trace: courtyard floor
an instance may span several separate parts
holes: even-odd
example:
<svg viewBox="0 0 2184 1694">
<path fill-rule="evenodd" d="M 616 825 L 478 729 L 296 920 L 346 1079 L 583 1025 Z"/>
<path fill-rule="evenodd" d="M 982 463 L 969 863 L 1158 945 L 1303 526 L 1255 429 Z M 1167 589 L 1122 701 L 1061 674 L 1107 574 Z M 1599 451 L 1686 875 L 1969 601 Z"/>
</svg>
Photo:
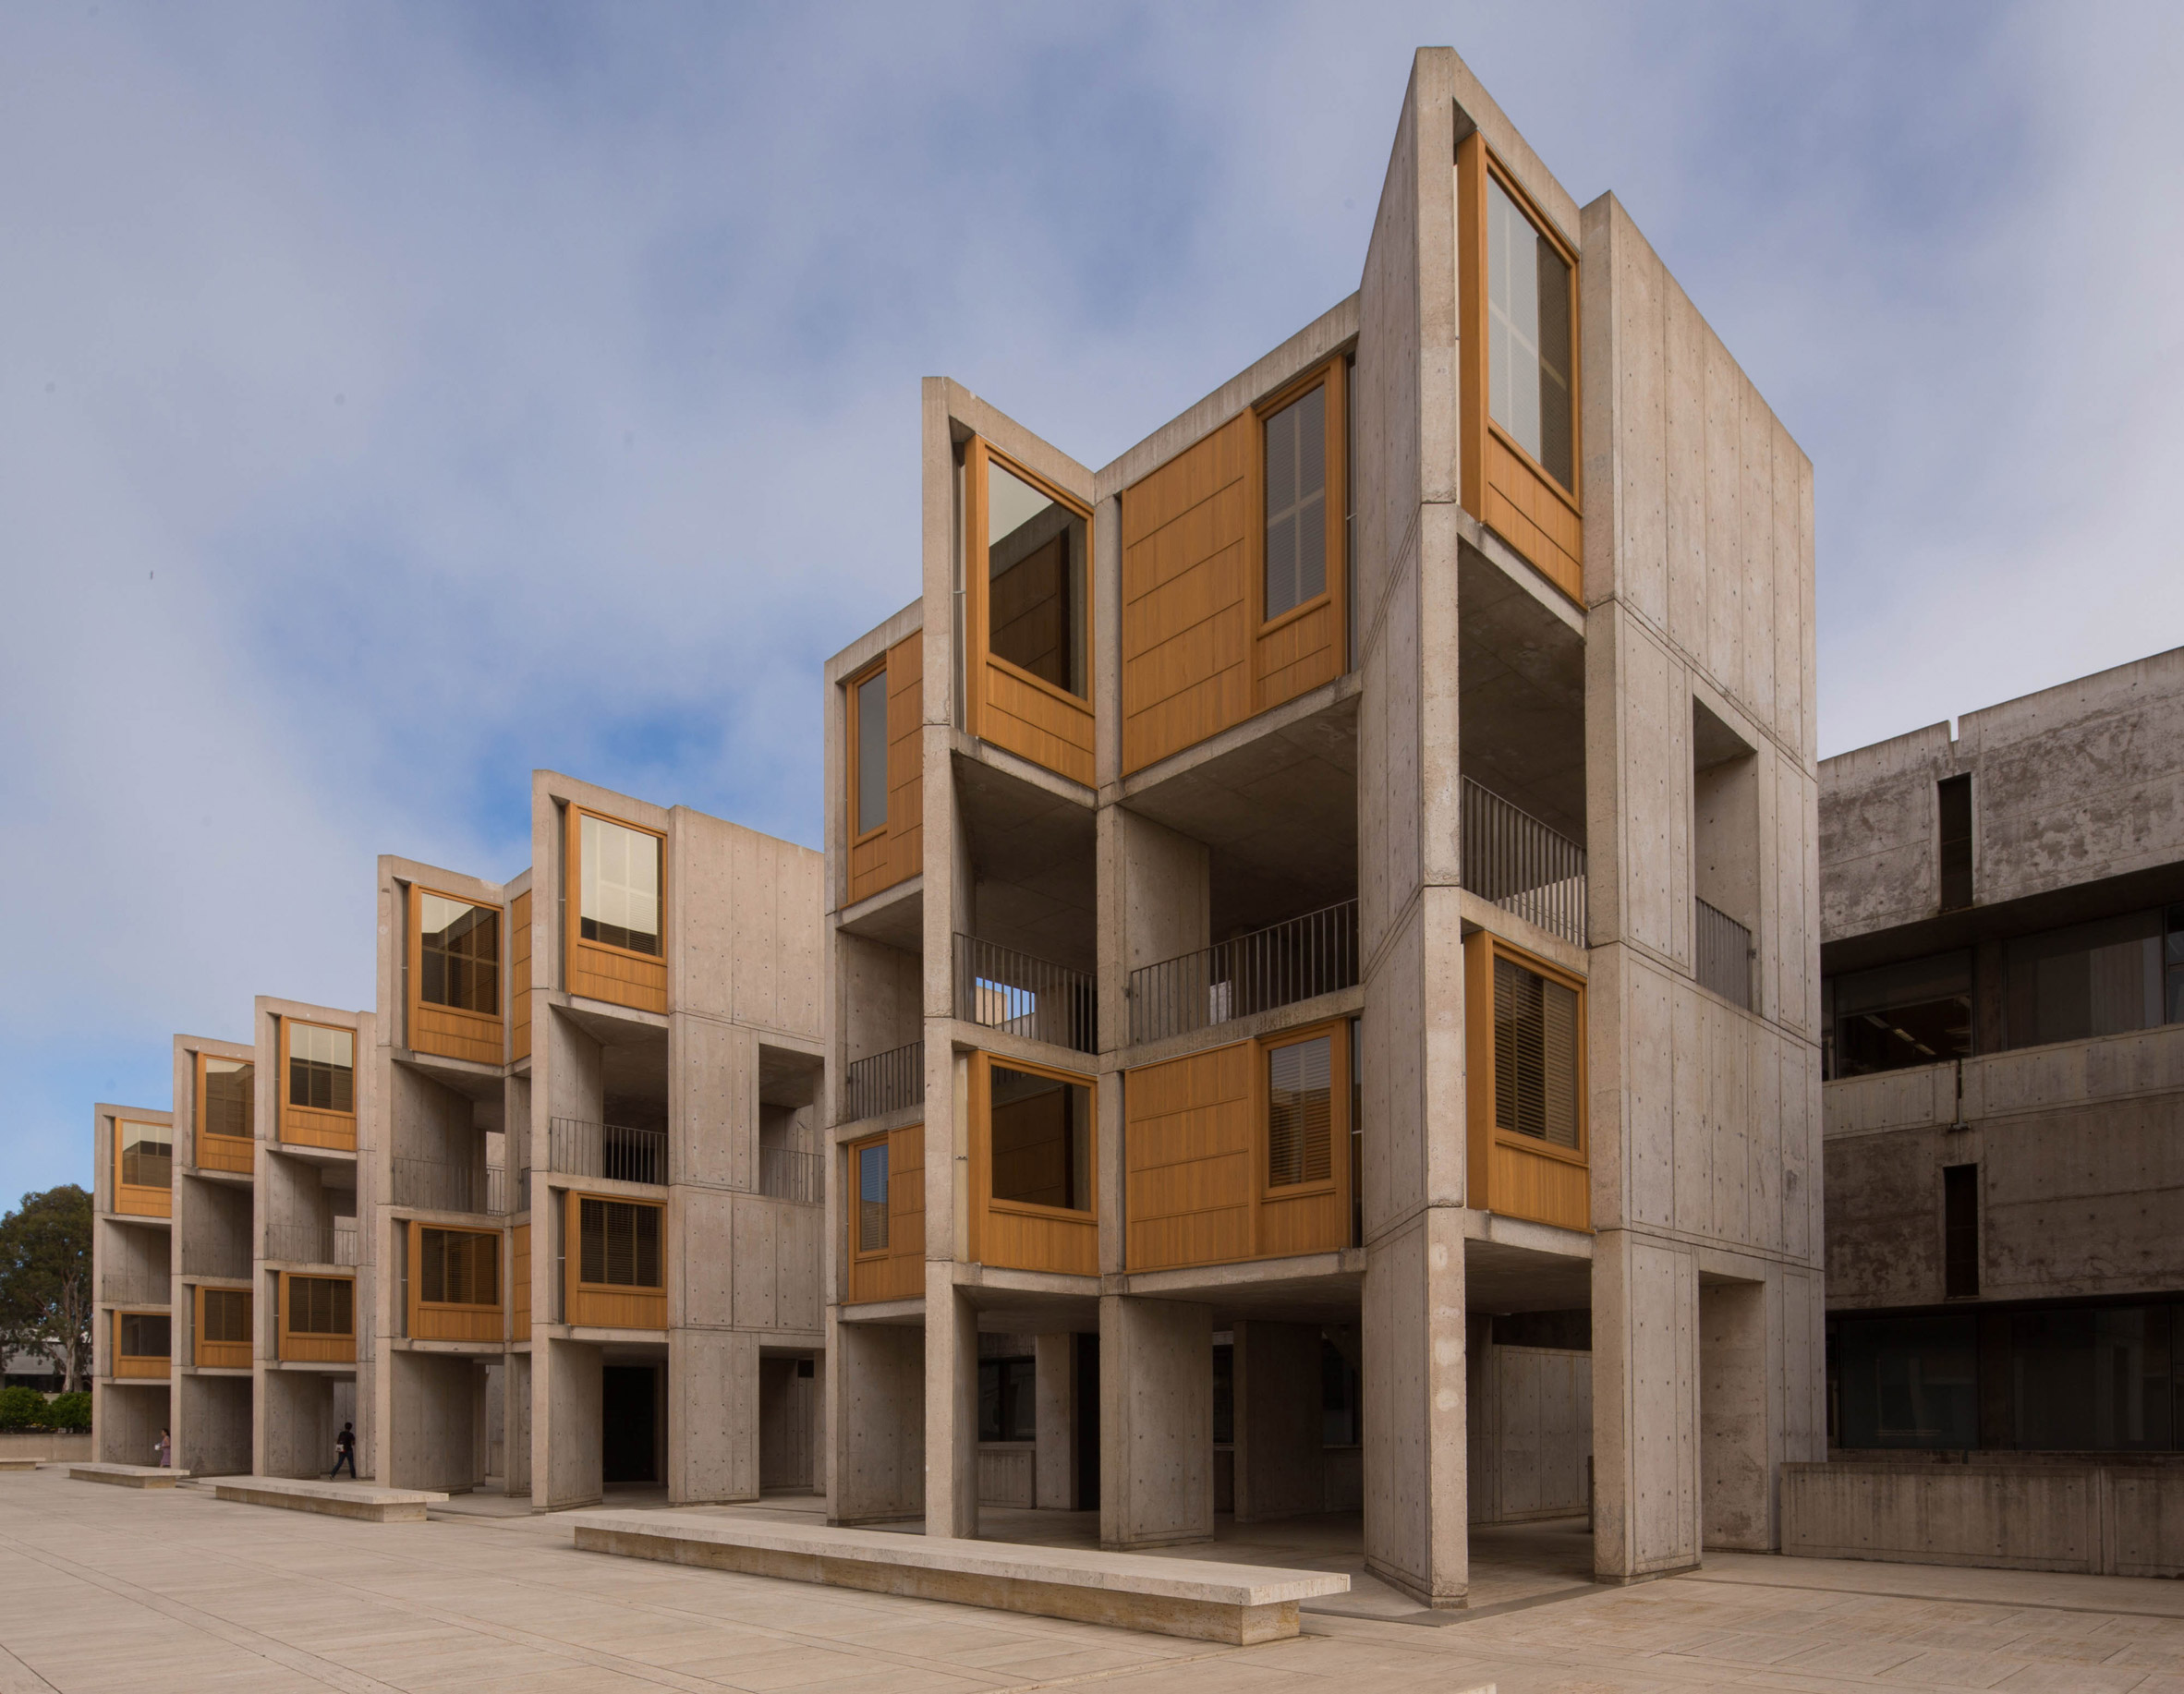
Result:
<svg viewBox="0 0 2184 1694">
<path fill-rule="evenodd" d="M 423 1524 L 374 1525 L 216 1502 L 204 1489 L 146 1493 L 78 1482 L 50 1470 L 0 1477 L 0 1694 L 332 1689 L 571 1694 L 577 1690 L 747 1690 L 759 1694 L 950 1694 L 1078 1686 L 1127 1694 L 1349 1694 L 1385 1689 L 1451 1694 L 1494 1683 L 1503 1694 L 1647 1694 L 1674 1689 L 1987 1689 L 2184 1694 L 2184 1583 L 1716 1555 L 1700 1574 L 1615 1590 L 1568 1581 L 1570 1527 L 1529 1531 L 1491 1564 L 1529 1591 L 1452 1620 L 1381 1601 L 1307 1616 L 1302 1639 L 1244 1649 L 576 1553 L 566 1518 L 531 1516 L 480 1495 Z M 1338 1528 L 1311 1520 L 1217 1543 L 1212 1557 L 1286 1546 L 1295 1564 L 1341 1557 Z M 809 1511 L 809 1502 L 783 1501 L 759 1509 Z"/>
</svg>

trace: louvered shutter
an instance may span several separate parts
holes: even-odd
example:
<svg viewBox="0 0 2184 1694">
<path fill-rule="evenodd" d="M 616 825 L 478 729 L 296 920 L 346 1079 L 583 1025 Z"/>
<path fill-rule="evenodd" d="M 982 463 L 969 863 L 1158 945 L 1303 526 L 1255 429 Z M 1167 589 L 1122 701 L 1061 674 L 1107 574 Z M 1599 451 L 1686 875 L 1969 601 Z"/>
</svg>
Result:
<svg viewBox="0 0 2184 1694">
<path fill-rule="evenodd" d="M 1277 1187 L 1328 1180 L 1331 1170 L 1331 1036 L 1323 1036 L 1275 1048 L 1268 1053 L 1268 1184 Z"/>
</svg>

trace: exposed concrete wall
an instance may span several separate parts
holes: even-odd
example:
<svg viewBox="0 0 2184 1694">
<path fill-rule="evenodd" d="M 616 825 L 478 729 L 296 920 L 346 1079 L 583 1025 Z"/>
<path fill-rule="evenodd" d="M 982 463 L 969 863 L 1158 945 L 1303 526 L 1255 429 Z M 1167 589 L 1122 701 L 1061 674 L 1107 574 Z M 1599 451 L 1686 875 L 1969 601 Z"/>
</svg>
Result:
<svg viewBox="0 0 2184 1694">
<path fill-rule="evenodd" d="M 1468 1376 L 1470 1469 L 1469 1519 L 1474 1525 L 1522 1522 L 1583 1514 L 1588 1507 L 1592 1434 L 1591 1352 L 1572 1349 L 1498 1345 L 1492 1341 L 1490 1319 L 1472 1321 Z"/>
<path fill-rule="evenodd" d="M 1831 941 L 1933 917 L 1939 908 L 1937 781 L 1968 771 L 1972 777 L 1974 890 L 1985 906 L 2176 862 L 2184 837 L 2184 648 L 2177 648 L 1960 717 L 1953 743 L 1944 722 L 1830 758 L 1820 768 L 1825 928 Z"/>
<path fill-rule="evenodd" d="M 978 1367 L 977 1313 L 965 1293 L 954 1287 L 952 1264 L 928 1256 L 926 1267 L 924 1371 L 925 1500 L 927 1534 L 975 1538 L 978 1531 L 977 1380 Z"/>
<path fill-rule="evenodd" d="M 676 1505 L 757 1499 L 760 1485 L 760 1378 L 758 1337 L 751 1334 L 681 1327 L 671 1330 L 667 1378 L 669 1404 L 665 1462 L 670 1502 Z"/>
<path fill-rule="evenodd" d="M 102 1378 L 93 1382 L 93 1430 L 99 1462 L 146 1465 L 155 1464 L 154 1445 L 163 1427 L 172 1431 L 173 1420 L 169 1385 L 163 1383 L 110 1382 Z"/>
<path fill-rule="evenodd" d="M 256 1418 L 257 1453 L 253 1471 L 261 1475 L 297 1478 L 326 1476 L 334 1467 L 335 1436 L 349 1411 L 337 1416 L 336 1378 L 325 1373 L 293 1369 L 272 1369 L 260 1372 L 261 1387 Z M 342 1404 L 354 1405 L 353 1384 L 339 1378 Z M 359 1439 L 358 1469 L 368 1476 L 374 1473 Z"/>
<path fill-rule="evenodd" d="M 923 1514 L 925 1493 L 925 1336 L 922 1326 L 845 1323 L 830 1313 L 826 1388 L 831 1454 L 826 1478 L 829 1522 L 849 1524 L 915 1518 Z"/>
<path fill-rule="evenodd" d="M 534 1502 L 541 1510 L 592 1504 L 603 1497 L 602 1427 L 603 1409 L 602 1353 L 598 1345 L 550 1338 L 543 1347 L 547 1416 L 540 1419 L 534 1397 L 534 1423 L 551 1432 L 552 1439 L 541 1445 L 534 1436 L 533 1463 Z M 532 1356 L 534 1373 L 540 1369 L 540 1349 L 535 1344 Z"/>
<path fill-rule="evenodd" d="M 1767 1385 L 1766 1289 L 1761 1283 L 1703 1284 L 1699 1291 L 1700 1456 L 1704 1545 L 1752 1551 L 1771 1551 L 1774 1482 Z"/>
<path fill-rule="evenodd" d="M 1063 1510 L 1093 1508 L 1097 1502 L 1080 1502 L 1077 1497 L 1078 1458 L 1076 1335 L 1066 1332 L 1038 1335 L 1034 1341 L 1036 1458 L 1033 1504 L 1040 1507 Z"/>
<path fill-rule="evenodd" d="M 248 1377 L 184 1374 L 175 1382 L 175 1464 L 197 1476 L 248 1474 L 251 1465 L 251 1385 Z"/>
<path fill-rule="evenodd" d="M 764 1357 L 758 1362 L 758 1412 L 760 1434 L 759 1483 L 762 1490 L 811 1488 L 815 1482 L 815 1434 L 819 1427 L 817 1374 L 800 1375 L 798 1360 L 787 1357 Z"/>
<path fill-rule="evenodd" d="M 1318 1326 L 1240 1320 L 1233 1328 L 1234 1515 L 1239 1524 L 1327 1510 L 1321 1396 L 1321 1337 Z"/>
<path fill-rule="evenodd" d="M 392 1412 L 386 1446 L 391 1459 L 387 1472 L 388 1486 L 460 1492 L 474 1488 L 482 1478 L 475 1435 L 482 1414 L 483 1373 L 470 1357 L 404 1350 L 388 1353 Z"/>
<path fill-rule="evenodd" d="M 1209 1540 L 1213 1535 L 1212 1308 L 1194 1303 L 1107 1294 L 1100 1299 L 1100 1542 L 1107 1548 L 1128 1549 Z"/>
</svg>

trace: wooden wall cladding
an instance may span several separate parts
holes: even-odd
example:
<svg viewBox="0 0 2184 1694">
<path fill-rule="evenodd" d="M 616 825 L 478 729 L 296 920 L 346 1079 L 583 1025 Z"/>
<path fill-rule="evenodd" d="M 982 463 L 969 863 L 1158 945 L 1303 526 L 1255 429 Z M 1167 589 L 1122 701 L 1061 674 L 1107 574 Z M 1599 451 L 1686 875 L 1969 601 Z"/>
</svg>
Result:
<svg viewBox="0 0 2184 1694">
<path fill-rule="evenodd" d="M 352 1113 L 344 1114 L 297 1107 L 284 1101 L 281 1110 L 280 1140 L 285 1143 L 341 1151 L 356 1150 L 356 1116 Z"/>
<path fill-rule="evenodd" d="M 512 1340 L 528 1341 L 531 1336 L 532 1302 L 531 1276 L 531 1226 L 528 1221 L 515 1226 L 512 1231 L 511 1254 L 511 1313 Z"/>
<path fill-rule="evenodd" d="M 969 1254 L 973 1261 L 992 1266 L 1087 1276 L 1098 1275 L 1097 1208 L 1084 1212 L 993 1198 L 991 1055 L 975 1056 L 970 1171 L 972 1185 Z M 1092 1143 L 1086 1168 L 1098 1172 L 1098 1091 L 1092 1078 L 1079 1073 L 1038 1066 L 1012 1059 L 1006 1061 L 1008 1069 L 1035 1075 L 1050 1076 L 1087 1088 Z"/>
<path fill-rule="evenodd" d="M 1583 1071 L 1585 998 L 1583 981 L 1481 930 L 1464 938 L 1465 1072 L 1469 1180 L 1466 1200 L 1470 1207 L 1582 1231 L 1590 1231 L 1589 1131 Z M 1571 987 L 1577 993 L 1577 1147 L 1567 1149 L 1501 1129 L 1496 1123 L 1496 1066 L 1494 962 L 1498 953 Z"/>
<path fill-rule="evenodd" d="M 529 1058 L 531 1051 L 532 925 L 531 895 L 528 890 L 515 898 L 510 907 L 512 930 L 509 941 L 510 978 L 510 1059 Z"/>
<path fill-rule="evenodd" d="M 852 1146 L 843 1193 L 854 1197 L 843 1208 L 846 1228 L 851 1229 L 847 1303 L 920 1298 L 924 1293 L 925 1208 L 924 1126 L 913 1125 L 889 1131 L 889 1240 L 886 1251 L 859 1254 L 855 1250 L 855 1146 Z M 855 1145 L 870 1146 L 875 1137 Z"/>
<path fill-rule="evenodd" d="M 1122 496 L 1122 768 L 1132 773 L 1341 676 L 1347 667 L 1346 361 L 1337 358 L 1224 425 L 1125 490 Z M 1326 590 L 1275 620 L 1264 618 L 1264 421 L 1317 386 L 1326 389 Z"/>
<path fill-rule="evenodd" d="M 281 1273 L 281 1292 L 279 1316 L 278 1357 L 283 1361 L 326 1363 L 354 1363 L 356 1359 L 355 1322 L 356 1318 L 354 1278 L 329 1277 L 322 1273 L 309 1273 L 310 1281 L 348 1281 L 352 1285 L 350 1292 L 351 1333 L 344 1335 L 296 1333 L 289 1327 L 296 1301 L 291 1289 L 299 1276 L 296 1273 Z"/>
<path fill-rule="evenodd" d="M 442 891 L 413 885 L 409 890 L 407 950 L 409 990 L 407 1037 L 412 1051 L 496 1066 L 505 1061 L 505 1033 L 501 1012 L 486 1013 L 431 1003 L 423 1000 L 422 896 Z M 495 911 L 502 926 L 508 920 L 505 908 L 443 893 L 441 897 Z M 495 986 L 500 983 L 500 960 L 496 958 Z"/>
<path fill-rule="evenodd" d="M 249 1176 L 254 1173 L 254 1142 L 242 1138 L 200 1132 L 196 1138 L 196 1165 L 200 1169 Z"/>
<path fill-rule="evenodd" d="M 1128 1073 L 1126 1091 L 1127 1263 L 1132 1271 L 1174 1268 L 1334 1251 L 1350 1244 L 1351 1224 L 1348 1028 L 1341 1021 L 1191 1055 Z M 1329 1179 L 1280 1189 L 1267 1185 L 1267 1055 L 1270 1048 L 1322 1035 L 1331 1037 Z"/>
<path fill-rule="evenodd" d="M 1571 599 L 1583 604 L 1582 518 L 1565 495 L 1508 444 L 1498 430 L 1490 430 L 1485 444 L 1486 472 L 1483 508 L 1476 515 L 1510 543 Z"/>
<path fill-rule="evenodd" d="M 172 1194 L 169 1189 L 116 1183 L 113 1211 L 119 1215 L 164 1218 L 172 1216 Z"/>
<path fill-rule="evenodd" d="M 564 1192 L 564 1240 L 569 1243 L 564 1266 L 565 1323 L 578 1326 L 664 1330 L 668 1324 L 667 1289 L 587 1284 L 581 1279 L 580 1219 L 584 1194 L 573 1190 Z M 671 1253 L 665 1206 L 661 1206 L 661 1266 L 663 1278 Z M 590 1196 L 628 1204 L 612 1196 Z"/>
<path fill-rule="evenodd" d="M 668 973 L 664 953 L 669 877 L 673 874 L 662 841 L 660 901 L 662 955 L 656 957 L 583 938 L 578 903 L 581 880 L 580 808 L 573 805 L 564 807 L 564 863 L 569 899 L 564 926 L 568 993 L 661 1015 L 668 1012 Z M 644 834 L 659 834 L 625 819 L 596 814 L 606 820 Z"/>
<path fill-rule="evenodd" d="M 406 1314 L 408 1337 L 413 1339 L 499 1343 L 504 1339 L 505 1321 L 503 1306 L 448 1302 L 427 1302 L 423 1298 L 423 1228 L 413 1222 L 406 1230 L 408 1309 Z M 497 1232 L 489 1232 L 496 1256 L 500 1252 L 500 1238 Z M 465 1234 L 487 1237 L 487 1231 L 461 1231 Z"/>
<path fill-rule="evenodd" d="M 850 846 L 848 902 L 855 903 L 919 874 L 922 869 L 922 632 L 915 632 L 889 649 L 886 656 L 888 734 L 887 825 Z M 845 764 L 851 774 L 847 804 L 853 806 L 855 791 L 854 717 L 845 717 L 851 753 Z M 847 685 L 852 713 L 856 682 Z"/>
</svg>

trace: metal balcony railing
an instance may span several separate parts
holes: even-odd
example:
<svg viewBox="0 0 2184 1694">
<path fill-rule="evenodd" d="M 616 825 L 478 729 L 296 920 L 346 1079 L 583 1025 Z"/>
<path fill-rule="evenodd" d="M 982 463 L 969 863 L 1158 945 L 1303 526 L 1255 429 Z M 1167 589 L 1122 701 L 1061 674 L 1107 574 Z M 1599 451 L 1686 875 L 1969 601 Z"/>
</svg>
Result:
<svg viewBox="0 0 2184 1694">
<path fill-rule="evenodd" d="M 505 1168 L 425 1157 L 396 1156 L 392 1160 L 394 1204 L 419 1209 L 499 1216 L 507 1214 L 510 1204 L 510 1184 Z"/>
<path fill-rule="evenodd" d="M 135 1305 L 163 1305 L 170 1302 L 172 1289 L 171 1279 L 164 1272 L 137 1271 L 108 1271 L 100 1281 L 100 1300 L 105 1303 Z"/>
<path fill-rule="evenodd" d="M 791 1148 L 760 1146 L 759 1151 L 759 1192 L 766 1196 L 816 1204 L 824 1200 L 824 1164 L 821 1153 Z"/>
<path fill-rule="evenodd" d="M 550 1120 L 549 1150 L 552 1170 L 559 1173 L 664 1186 L 668 1173 L 666 1131 L 556 1118 Z"/>
<path fill-rule="evenodd" d="M 854 1122 L 901 1109 L 924 1099 L 924 1044 L 921 1039 L 885 1052 L 850 1062 L 846 1071 L 843 1107 L 844 1122 Z"/>
<path fill-rule="evenodd" d="M 324 1227 L 309 1223 L 268 1225 L 266 1235 L 266 1256 L 274 1261 L 353 1267 L 358 1264 L 358 1235 L 355 1228 Z"/>
<path fill-rule="evenodd" d="M 1587 945 L 1585 849 L 1466 777 L 1462 783 L 1462 886 L 1498 906 L 1539 926 L 1578 947 Z"/>
<path fill-rule="evenodd" d="M 1131 973 L 1127 987 L 1132 1045 L 1163 1039 L 1356 986 L 1359 979 L 1358 905 L 1352 900 Z"/>
<path fill-rule="evenodd" d="M 1743 1009 L 1751 1010 L 1753 948 L 1751 932 L 1741 924 L 1701 899 L 1694 899 L 1696 975 L 1700 985 Z"/>
<path fill-rule="evenodd" d="M 1097 1052 L 1096 985 L 1092 975 L 960 933 L 953 938 L 954 1011 L 959 1020 L 1026 1038 L 1086 1052 Z"/>
</svg>

